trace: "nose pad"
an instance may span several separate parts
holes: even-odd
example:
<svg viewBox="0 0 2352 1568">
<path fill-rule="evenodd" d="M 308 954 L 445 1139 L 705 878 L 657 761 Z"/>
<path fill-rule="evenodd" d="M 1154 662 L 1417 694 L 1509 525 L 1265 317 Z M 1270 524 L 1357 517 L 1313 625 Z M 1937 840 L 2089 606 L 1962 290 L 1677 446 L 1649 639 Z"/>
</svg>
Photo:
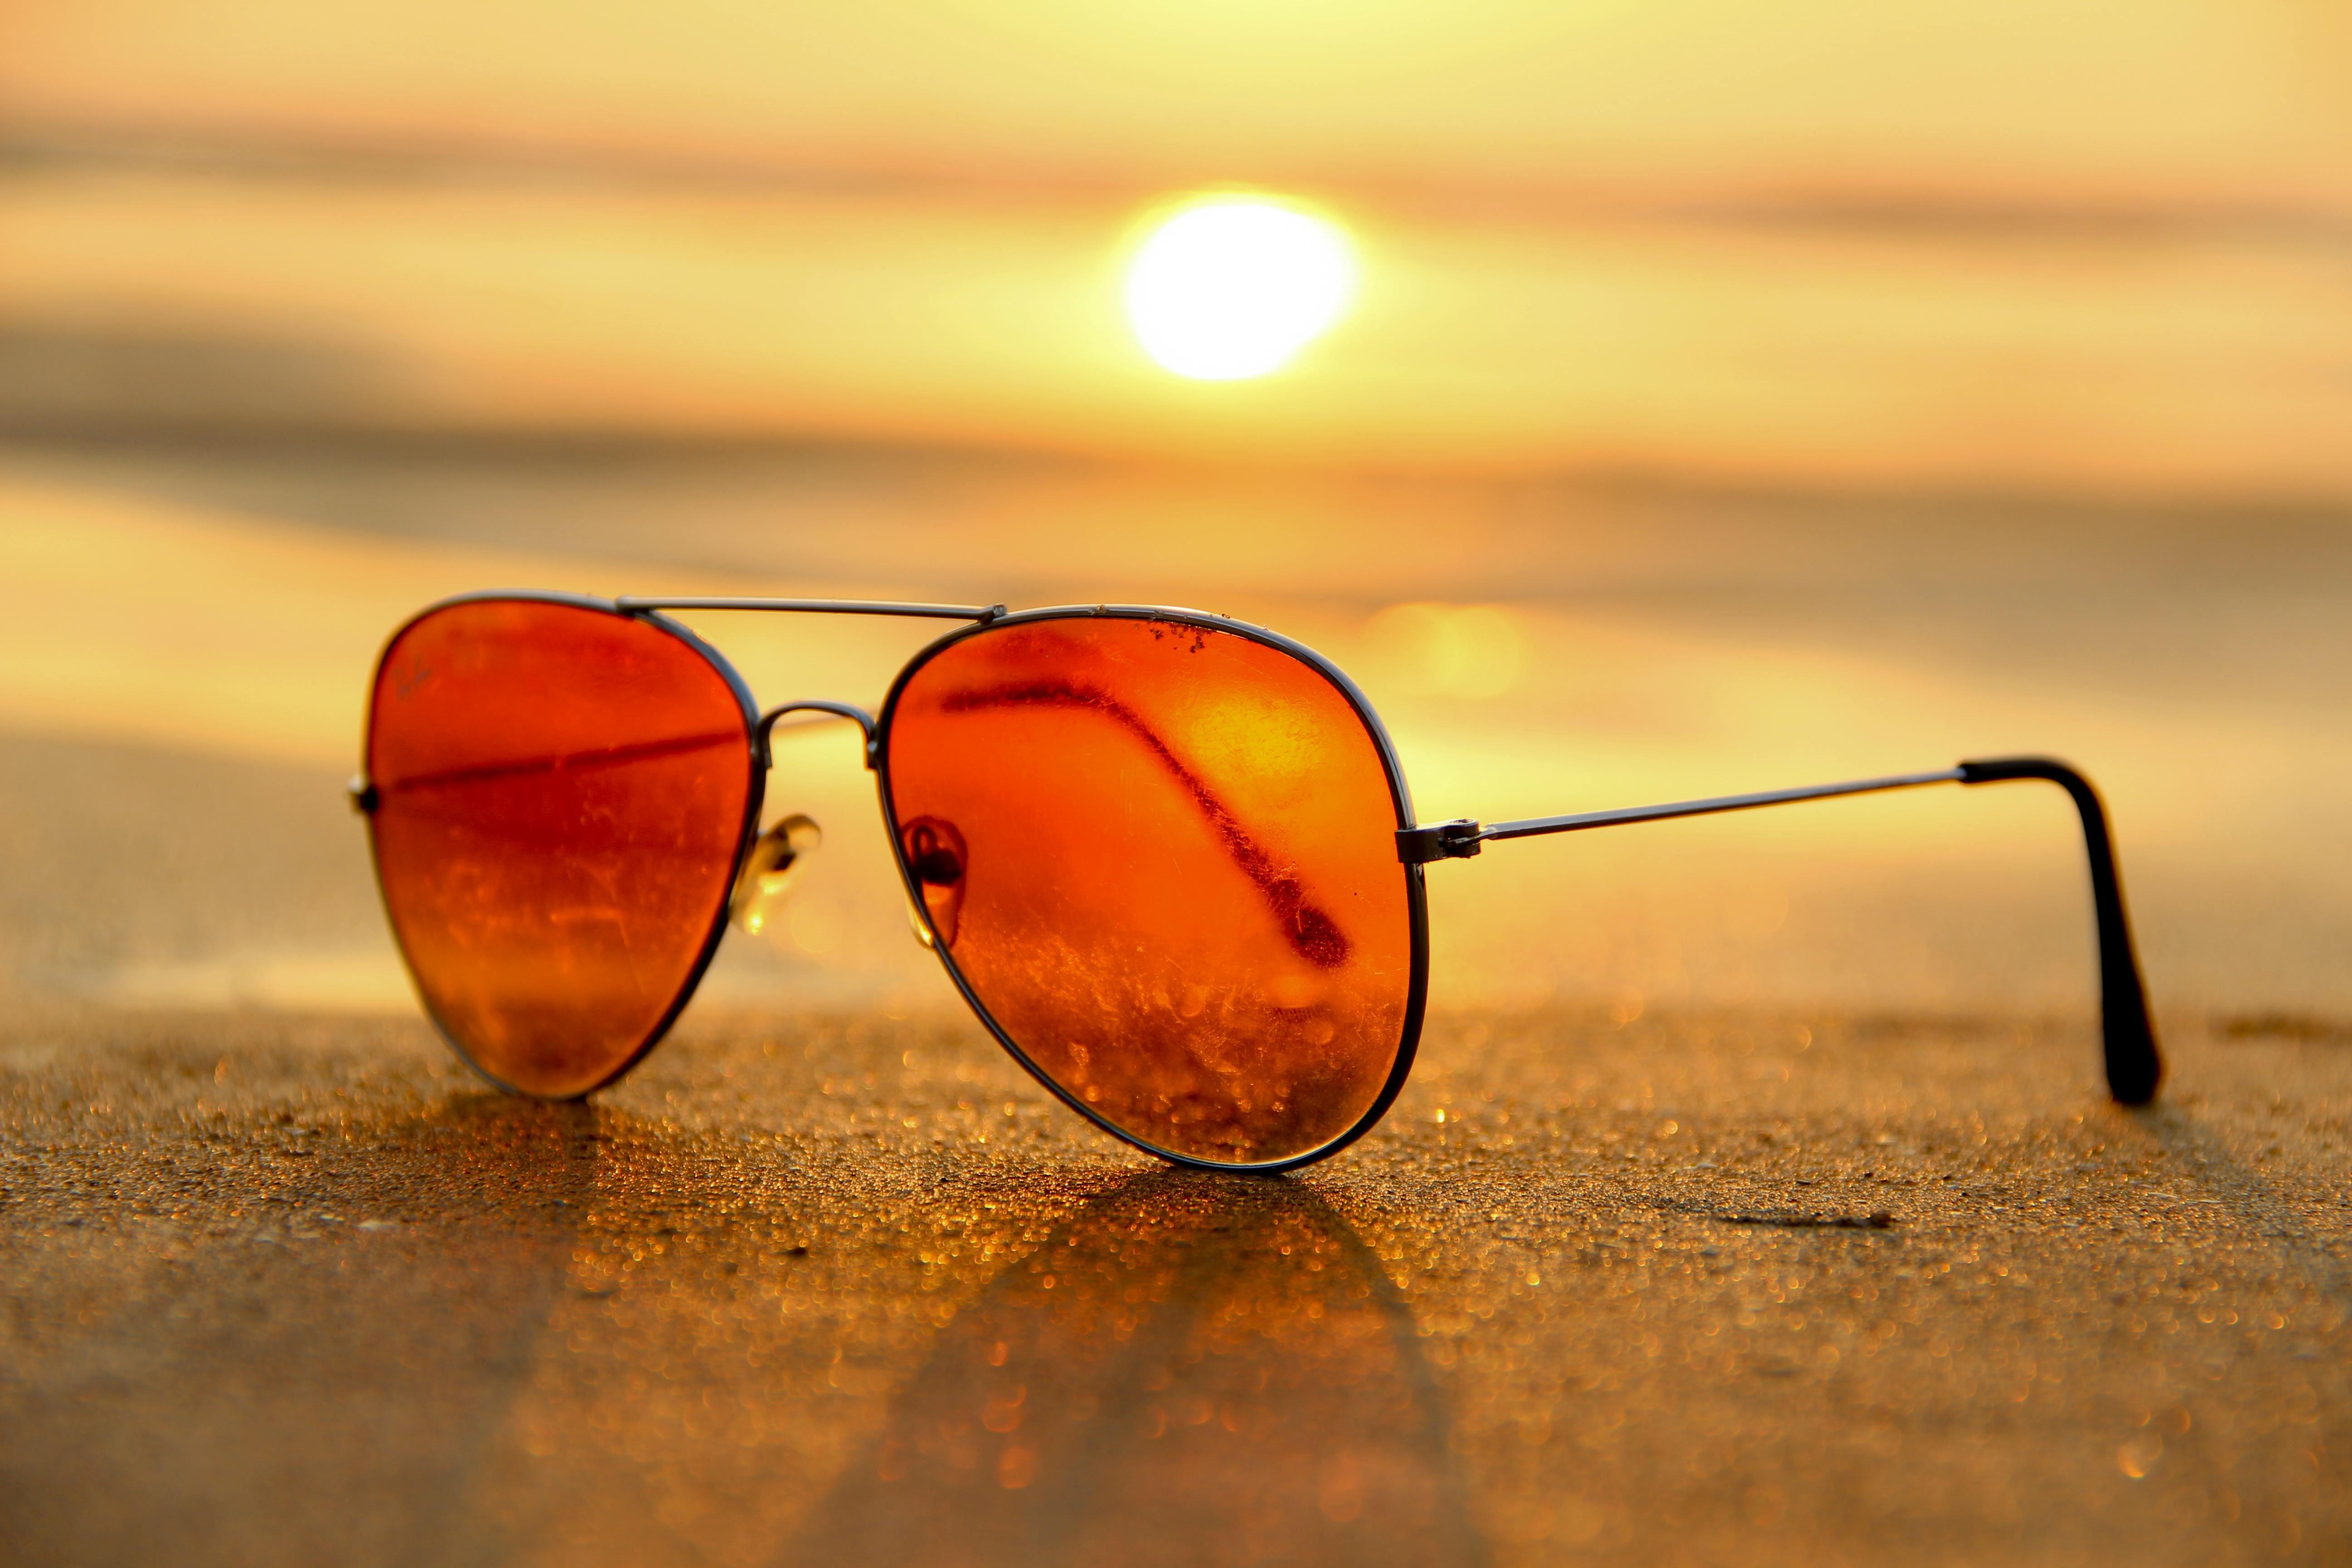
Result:
<svg viewBox="0 0 2352 1568">
<path fill-rule="evenodd" d="M 921 897 L 925 920 L 916 922 L 916 935 L 927 946 L 932 945 L 931 936 L 952 948 L 958 933 L 968 859 L 964 840 L 953 825 L 942 819 L 926 816 L 905 823 L 900 829 L 901 844 L 907 864 L 916 879 Z"/>
<path fill-rule="evenodd" d="M 730 898 L 730 913 L 733 924 L 748 934 L 758 936 L 773 921 L 805 869 L 807 857 L 822 845 L 822 830 L 812 818 L 796 813 L 780 820 L 761 835 L 754 844 Z"/>
</svg>

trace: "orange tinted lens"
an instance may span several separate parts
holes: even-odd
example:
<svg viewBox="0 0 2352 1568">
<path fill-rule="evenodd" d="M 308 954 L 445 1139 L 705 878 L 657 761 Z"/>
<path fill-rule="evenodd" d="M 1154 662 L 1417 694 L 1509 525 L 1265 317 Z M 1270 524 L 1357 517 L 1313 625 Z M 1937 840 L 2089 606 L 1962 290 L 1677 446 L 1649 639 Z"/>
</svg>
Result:
<svg viewBox="0 0 2352 1568">
<path fill-rule="evenodd" d="M 690 643 L 645 621 L 568 605 L 504 600 L 462 604 L 430 613 L 399 633 L 382 661 L 373 696 L 366 767 L 380 797 L 371 821 L 377 868 L 392 924 L 431 1013 L 455 1043 L 488 1075 L 524 1092 L 554 1097 L 582 1093 L 609 1079 L 654 1037 L 697 973 L 726 902 L 751 797 L 750 723 L 733 685 Z"/>
<path fill-rule="evenodd" d="M 954 642 L 908 678 L 890 719 L 887 789 L 904 858 L 945 951 L 982 1005 L 1040 1071 L 1112 1125 L 1157 1148 L 1203 1160 L 1254 1164 L 1307 1153 L 1351 1130 L 1377 1100 L 1400 1052 L 1413 970 L 1408 880 L 1394 847 L 1397 816 L 1384 764 L 1361 717 L 1326 676 L 1293 655 L 1238 635 L 1168 621 L 1087 616 L 1009 626 Z"/>
</svg>

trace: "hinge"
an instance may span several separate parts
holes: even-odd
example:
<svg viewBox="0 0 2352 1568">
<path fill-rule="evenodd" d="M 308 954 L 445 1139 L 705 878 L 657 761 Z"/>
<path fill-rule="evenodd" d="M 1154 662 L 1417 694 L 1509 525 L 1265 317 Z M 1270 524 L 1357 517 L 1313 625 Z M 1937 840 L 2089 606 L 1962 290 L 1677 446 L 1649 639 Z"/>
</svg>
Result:
<svg viewBox="0 0 2352 1568">
<path fill-rule="evenodd" d="M 1475 857 L 1481 852 L 1480 824 L 1467 818 L 1398 830 L 1396 836 L 1399 860 L 1408 865 L 1422 864 L 1442 858 Z"/>
</svg>

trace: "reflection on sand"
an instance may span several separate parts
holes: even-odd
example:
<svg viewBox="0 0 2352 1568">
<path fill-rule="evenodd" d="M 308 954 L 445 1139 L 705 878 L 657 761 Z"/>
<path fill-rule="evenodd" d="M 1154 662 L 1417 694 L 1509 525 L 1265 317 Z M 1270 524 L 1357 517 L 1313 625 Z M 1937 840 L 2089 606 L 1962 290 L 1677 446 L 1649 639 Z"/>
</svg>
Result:
<svg viewBox="0 0 2352 1568">
<path fill-rule="evenodd" d="M 900 1394 L 877 1440 L 847 1468 L 789 1559 L 821 1563 L 1454 1563 L 1479 1560 L 1453 1469 L 1444 1404 L 1419 1351 L 1413 1324 L 1374 1255 L 1336 1211 L 1304 1185 L 1152 1173 L 1092 1200 L 950 1322 L 924 1368 Z"/>
</svg>

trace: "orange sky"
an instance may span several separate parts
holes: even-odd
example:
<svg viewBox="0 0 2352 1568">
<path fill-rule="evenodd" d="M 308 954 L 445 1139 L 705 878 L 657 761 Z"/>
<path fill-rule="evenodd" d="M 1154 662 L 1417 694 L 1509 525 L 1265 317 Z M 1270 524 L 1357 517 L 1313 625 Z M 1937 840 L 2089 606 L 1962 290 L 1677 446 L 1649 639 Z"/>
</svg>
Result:
<svg viewBox="0 0 2352 1568">
<path fill-rule="evenodd" d="M 0 184 L 0 321 L 57 336 L 294 345 L 360 366 L 343 418 L 700 430 L 1489 470 L 1635 469 L 1721 479 L 2310 499 L 2352 496 L 2352 11 L 2333 0 L 1585 2 L 1580 4 L 1069 0 L 837 6 L 504 0 L 492 4 L 0 0 L 0 133 L 21 147 L 114 147 L 98 161 L 21 162 Z M 1134 212 L 1159 194 L 1209 181 L 1253 183 L 1326 201 L 1357 229 L 1366 280 L 1355 318 L 1266 383 L 1180 384 L 1142 360 L 1118 316 L 1116 273 Z"/>
<path fill-rule="evenodd" d="M 1234 178 L 1458 190 L 1484 183 L 1650 195 L 1796 189 L 2060 199 L 2248 199 L 2329 205 L 2352 201 L 2352 12 L 2332 0 L 1458 0 L 1445 6 L 1389 0 L 870 0 L 854 6 L 693 0 L 657 6 L 605 0 L 359 0 L 326 6 L 298 0 L 10 0 L 0 15 L 0 98 L 16 121 L 229 127 L 731 154 L 835 170 L 1158 184 Z"/>
<path fill-rule="evenodd" d="M 635 489 L 608 503 L 625 558 L 684 561 L 720 531 L 860 594 L 994 569 L 1275 617 L 1361 675 L 1398 729 L 1425 816 L 1526 815 L 1932 764 L 1969 750 L 2056 749 L 2095 768 L 2126 825 L 2136 900 L 2165 1000 L 2340 997 L 2341 636 L 2318 587 L 2148 597 L 2101 566 L 2058 580 L 2031 551 L 1977 557 L 1990 516 L 2068 518 L 2152 571 L 2180 541 L 2131 503 L 2214 500 L 2209 528 L 2352 504 L 2352 28 L 2345 0 L 1099 0 L 619 5 L 607 0 L 0 0 L 0 432 L 206 425 L 711 434 L 1263 461 L 1288 468 L 1014 462 L 993 487 L 877 454 L 852 479 L 707 500 L 699 524 Z M 1677 994 L 1838 994 L 1880 973 L 1917 994 L 2085 997 L 2079 868 L 2062 806 L 2024 793 L 1990 801 L 1908 800 L 1497 856 L 1440 888 L 1455 998 L 1548 984 Z M 382 540 L 142 491 L 134 441 L 122 471 L 43 476 L 74 445 L 0 451 L 0 547 L 25 606 L 0 657 L 0 723 L 340 765 L 375 638 L 424 597 L 499 580 L 643 591 L 668 578 L 642 565 Z M 1597 490 L 1448 476 L 1632 472 L 1726 521 L 1662 541 L 1675 583 L 1736 581 L 1773 547 L 1717 489 L 1892 494 L 1852 535 L 1964 548 L 1885 600 L 1859 580 L 1843 591 L 1897 620 L 1969 599 L 1973 572 L 2027 618 L 2139 602 L 2131 679 L 1835 643 L 1800 597 L 1775 631 L 1561 601 L 1652 531 L 1641 506 L 1576 517 Z M 1207 183 L 1251 183 L 1319 201 L 1355 231 L 1363 287 L 1354 316 L 1265 381 L 1189 384 L 1151 366 L 1121 321 L 1118 272 L 1139 211 Z M 831 625 L 822 647 L 725 628 L 762 690 L 873 696 L 889 661 Z M 831 865 L 870 859 L 808 905 L 896 964 L 914 957 L 880 837 L 843 833 Z M 383 947 L 290 956 L 279 980 L 158 980 L 156 996 L 401 993 Z M 791 806 L 871 824 L 853 746 L 796 772 Z M 577 494 L 480 496 L 446 531 L 539 510 L 560 544 Z M 1509 646 L 1453 687 L 1431 626 Z M 1765 582 L 1818 584 L 1873 569 L 1826 546 Z M 1882 928 L 1917 951 L 1856 963 L 1841 931 Z M 2012 511 L 1918 502 L 1947 490 L 2028 499 Z M 232 447 L 263 468 L 321 447 Z"/>
</svg>

